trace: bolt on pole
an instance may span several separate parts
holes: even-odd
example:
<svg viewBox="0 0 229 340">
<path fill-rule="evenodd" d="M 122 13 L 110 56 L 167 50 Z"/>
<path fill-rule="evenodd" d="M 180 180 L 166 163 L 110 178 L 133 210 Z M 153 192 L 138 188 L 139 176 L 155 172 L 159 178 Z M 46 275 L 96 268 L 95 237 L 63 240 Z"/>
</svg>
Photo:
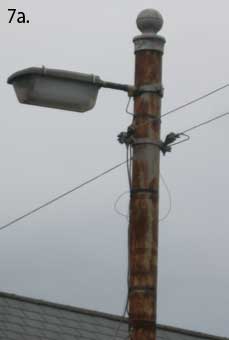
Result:
<svg viewBox="0 0 229 340">
<path fill-rule="evenodd" d="M 129 282 L 129 323 L 130 339 L 135 340 L 156 340 L 157 278 L 158 252 L 158 226 L 159 204 L 160 148 L 160 132 L 161 98 L 163 94 L 162 81 L 162 57 L 165 43 L 165 39 L 157 34 L 163 24 L 163 19 L 161 15 L 157 10 L 147 9 L 141 12 L 137 18 L 137 25 L 142 34 L 134 38 L 136 60 L 135 65 L 135 86 L 138 90 L 134 100 L 134 116 L 132 125 L 134 129 L 132 180 L 130 207 L 130 223 L 129 256 L 130 261 Z"/>
</svg>

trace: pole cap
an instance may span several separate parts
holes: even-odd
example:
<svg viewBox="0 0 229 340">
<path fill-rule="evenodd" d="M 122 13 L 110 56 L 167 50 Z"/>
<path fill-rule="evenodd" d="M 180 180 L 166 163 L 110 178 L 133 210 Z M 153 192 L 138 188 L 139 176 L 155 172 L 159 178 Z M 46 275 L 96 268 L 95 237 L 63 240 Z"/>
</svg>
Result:
<svg viewBox="0 0 229 340">
<path fill-rule="evenodd" d="M 157 34 L 163 26 L 163 18 L 161 14 L 157 10 L 153 9 L 146 9 L 141 11 L 137 17 L 136 23 L 138 27 L 142 34 L 137 36 L 133 39 L 135 47 L 135 53 L 139 51 L 146 50 L 157 51 L 163 53 L 164 50 L 165 38 Z"/>
<path fill-rule="evenodd" d="M 137 26 L 139 29 L 143 34 L 148 33 L 152 33 L 157 34 L 155 33 L 159 32 L 163 25 L 163 18 L 162 16 L 157 10 L 153 9 L 146 9 L 142 11 L 141 11 L 137 17 L 136 24 L 137 22 Z"/>
</svg>

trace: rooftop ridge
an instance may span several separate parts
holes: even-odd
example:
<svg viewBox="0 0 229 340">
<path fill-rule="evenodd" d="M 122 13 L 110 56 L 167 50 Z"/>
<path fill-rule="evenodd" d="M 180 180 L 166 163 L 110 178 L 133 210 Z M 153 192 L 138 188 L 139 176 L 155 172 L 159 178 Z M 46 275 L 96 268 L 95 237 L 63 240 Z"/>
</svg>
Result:
<svg viewBox="0 0 229 340">
<path fill-rule="evenodd" d="M 128 324 L 128 318 L 111 314 L 98 311 L 90 310 L 69 305 L 61 304 L 62 303 L 51 302 L 44 300 L 36 298 L 21 296 L 23 295 L 18 295 L 13 293 L 3 292 L 0 291 L 0 298 L 6 298 L 24 302 L 32 303 L 32 304 L 45 306 L 58 309 L 82 314 L 91 316 L 104 318 L 113 321 L 121 321 Z M 168 325 L 157 324 L 157 328 L 166 331 L 196 337 L 203 339 L 214 340 L 229 340 L 229 338 L 224 337 L 215 335 L 212 335 L 202 332 L 190 330 Z"/>
<path fill-rule="evenodd" d="M 98 311 L 90 310 L 83 308 L 77 307 L 70 305 L 61 304 L 61 303 L 52 302 L 45 300 L 37 298 L 27 297 L 21 295 L 13 294 L 15 293 L 1 292 L 0 290 L 0 297 L 5 298 L 7 298 L 19 301 L 31 303 L 36 305 L 40 305 L 54 308 L 67 311 L 84 314 L 92 316 L 105 318 L 111 320 L 118 321 L 122 321 L 128 323 L 128 318 L 124 318 L 124 317 Z"/>
</svg>

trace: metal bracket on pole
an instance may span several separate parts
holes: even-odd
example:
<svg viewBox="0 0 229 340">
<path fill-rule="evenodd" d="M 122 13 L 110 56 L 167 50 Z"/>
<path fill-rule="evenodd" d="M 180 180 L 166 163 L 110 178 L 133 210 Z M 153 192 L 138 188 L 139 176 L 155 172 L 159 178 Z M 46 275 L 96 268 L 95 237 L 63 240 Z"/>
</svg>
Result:
<svg viewBox="0 0 229 340">
<path fill-rule="evenodd" d="M 164 89 L 162 85 L 160 84 L 155 84 L 157 83 L 153 84 L 143 85 L 136 89 L 135 88 L 134 95 L 135 96 L 137 96 L 146 93 L 157 94 L 161 97 L 163 97 L 164 91 Z"/>
<path fill-rule="evenodd" d="M 134 129 L 131 125 L 126 132 L 121 132 L 118 136 L 118 141 L 122 144 L 130 145 L 134 146 L 145 145 L 150 145 L 158 147 L 163 154 L 164 156 L 167 152 L 171 152 L 171 147 L 169 144 L 171 143 L 179 137 L 180 136 L 173 133 L 172 133 L 167 136 L 164 142 L 160 140 L 161 141 L 153 141 L 152 139 L 148 138 L 139 138 L 135 139 L 133 136 L 134 132 Z"/>
</svg>

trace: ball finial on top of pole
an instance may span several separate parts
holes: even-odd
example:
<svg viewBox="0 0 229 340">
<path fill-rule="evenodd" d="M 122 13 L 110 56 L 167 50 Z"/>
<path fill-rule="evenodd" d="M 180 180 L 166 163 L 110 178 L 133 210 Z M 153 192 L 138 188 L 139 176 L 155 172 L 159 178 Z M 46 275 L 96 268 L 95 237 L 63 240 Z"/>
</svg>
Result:
<svg viewBox="0 0 229 340">
<path fill-rule="evenodd" d="M 136 22 L 138 28 L 141 32 L 141 34 L 137 36 L 133 39 L 135 46 L 135 52 L 142 50 L 152 50 L 159 51 L 163 53 L 164 49 L 165 39 L 157 33 L 159 32 L 163 25 L 163 18 L 161 14 L 157 10 L 151 9 L 145 9 L 138 14 Z"/>
<path fill-rule="evenodd" d="M 148 33 L 155 33 L 155 34 L 159 32 L 163 25 L 163 18 L 161 14 L 156 10 L 152 9 L 146 9 L 142 11 L 141 11 L 138 16 L 136 22 L 139 29 L 143 34 Z"/>
</svg>

